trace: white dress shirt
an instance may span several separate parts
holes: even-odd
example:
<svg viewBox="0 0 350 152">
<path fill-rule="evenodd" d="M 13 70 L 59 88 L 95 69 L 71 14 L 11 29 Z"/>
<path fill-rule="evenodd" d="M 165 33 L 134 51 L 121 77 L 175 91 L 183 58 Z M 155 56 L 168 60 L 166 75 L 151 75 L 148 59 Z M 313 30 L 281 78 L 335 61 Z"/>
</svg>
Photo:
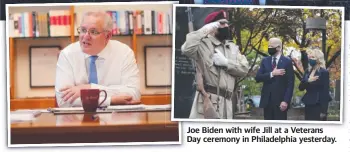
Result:
<svg viewBox="0 0 350 152">
<path fill-rule="evenodd" d="M 91 84 L 91 89 L 101 89 L 107 91 L 107 99 L 101 106 L 109 106 L 111 102 L 111 95 L 128 94 L 132 96 L 134 100 L 140 100 L 140 83 L 139 72 L 133 51 L 130 47 L 116 40 L 110 40 L 106 46 L 98 55 L 96 62 L 96 68 L 98 80 L 98 84 Z M 69 45 L 61 51 L 57 64 L 56 71 L 56 75 L 55 90 L 57 103 L 59 107 L 81 107 L 82 105 L 80 97 L 71 104 L 62 100 L 59 90 L 67 86 L 75 86 L 83 84 L 88 84 L 89 80 L 89 75 L 90 55 L 84 53 L 81 48 L 79 42 L 76 42 Z M 104 98 L 104 93 L 100 93 L 100 103 Z"/>
</svg>

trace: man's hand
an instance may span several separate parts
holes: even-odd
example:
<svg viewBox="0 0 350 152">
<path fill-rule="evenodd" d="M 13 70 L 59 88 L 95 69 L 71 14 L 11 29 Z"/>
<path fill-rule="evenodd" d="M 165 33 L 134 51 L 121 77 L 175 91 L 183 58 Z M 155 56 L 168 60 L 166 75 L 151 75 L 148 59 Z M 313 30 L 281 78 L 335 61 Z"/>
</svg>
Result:
<svg viewBox="0 0 350 152">
<path fill-rule="evenodd" d="M 215 51 L 217 52 L 213 54 L 213 58 L 212 58 L 215 65 L 220 66 L 227 67 L 228 65 L 228 59 L 219 51 Z"/>
<path fill-rule="evenodd" d="M 213 23 L 209 23 L 203 26 L 203 27 L 199 30 L 205 34 L 209 34 L 214 32 L 215 31 L 220 27 L 220 23 L 218 22 L 211 22 Z"/>
<path fill-rule="evenodd" d="M 132 96 L 128 95 L 124 94 L 126 95 L 122 94 L 124 95 L 113 95 L 111 98 L 111 105 L 131 105 L 140 104 L 141 102 L 142 101 L 136 100 L 132 100 Z"/>
<path fill-rule="evenodd" d="M 282 101 L 280 105 L 280 109 L 281 111 L 285 111 L 287 109 L 288 105 L 288 103 L 284 101 Z"/>
<path fill-rule="evenodd" d="M 285 74 L 285 69 L 279 69 L 276 68 L 272 71 L 272 75 L 275 76 L 281 75 L 281 76 Z"/>
<path fill-rule="evenodd" d="M 80 97 L 80 90 L 83 89 L 89 89 L 91 88 L 90 84 L 82 84 L 84 85 L 80 85 L 71 87 L 69 86 L 70 87 L 65 87 L 59 90 L 62 94 L 62 95 L 61 99 L 62 98 L 64 102 L 69 102 L 71 104 L 78 98 Z"/>
</svg>

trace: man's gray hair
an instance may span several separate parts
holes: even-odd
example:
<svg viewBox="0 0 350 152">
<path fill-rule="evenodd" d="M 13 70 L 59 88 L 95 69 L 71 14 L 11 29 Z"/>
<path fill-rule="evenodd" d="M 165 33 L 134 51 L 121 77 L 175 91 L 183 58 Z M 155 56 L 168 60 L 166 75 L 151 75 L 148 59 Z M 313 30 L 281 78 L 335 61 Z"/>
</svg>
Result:
<svg viewBox="0 0 350 152">
<path fill-rule="evenodd" d="M 103 11 L 87 11 L 89 12 L 85 12 L 82 18 L 82 22 L 80 23 L 83 23 L 84 18 L 87 16 L 94 16 L 99 18 L 103 18 L 104 24 L 103 29 L 111 32 L 113 28 L 113 20 L 111 16 L 107 13 Z"/>
</svg>

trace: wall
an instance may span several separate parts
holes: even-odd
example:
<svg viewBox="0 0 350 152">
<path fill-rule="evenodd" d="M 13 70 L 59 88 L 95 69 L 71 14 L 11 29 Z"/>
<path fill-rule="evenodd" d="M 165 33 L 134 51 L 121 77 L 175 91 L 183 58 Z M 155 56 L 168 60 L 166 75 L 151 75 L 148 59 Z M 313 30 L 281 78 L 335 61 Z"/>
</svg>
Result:
<svg viewBox="0 0 350 152">
<path fill-rule="evenodd" d="M 52 88 L 30 88 L 30 81 L 29 58 L 29 47 L 32 45 L 39 46 L 60 45 L 62 48 L 70 43 L 70 39 L 68 38 L 48 38 L 50 39 L 42 38 L 37 39 L 29 38 L 19 38 L 14 40 L 14 45 L 16 57 L 15 76 L 15 86 L 16 98 L 22 98 L 45 97 L 53 97 L 54 95 L 54 89 Z M 45 74 L 44 70 L 42 74 Z"/>
<path fill-rule="evenodd" d="M 15 98 L 25 98 L 48 97 L 54 97 L 54 88 L 30 88 L 29 54 L 29 47 L 32 45 L 59 45 L 63 48 L 71 43 L 70 37 L 64 37 L 60 38 L 17 38 L 14 40 L 15 56 L 16 60 L 15 71 Z M 172 41 L 172 35 L 153 35 L 151 36 L 137 36 L 137 48 L 136 53 L 138 66 L 140 70 L 141 81 L 141 92 L 143 95 L 162 94 L 170 94 L 171 92 L 170 87 L 162 88 L 146 88 L 145 84 L 144 45 L 171 45 Z M 76 6 L 75 9 L 76 12 L 80 12 L 86 10 L 143 10 L 147 9 L 159 11 L 171 11 L 172 7 L 170 3 L 166 5 L 162 4 L 152 5 L 117 5 L 111 6 L 113 5 L 96 6 L 96 2 L 94 6 Z M 35 10 L 37 11 L 46 12 L 50 9 L 69 9 L 69 6 L 47 7 L 10 7 L 9 10 L 10 13 L 15 12 L 23 12 Z M 112 38 L 127 44 L 131 47 L 132 43 L 132 36 L 115 36 Z"/>
<path fill-rule="evenodd" d="M 171 87 L 163 88 L 146 88 L 145 77 L 145 67 L 144 46 L 147 45 L 171 45 L 172 43 L 172 37 L 167 35 L 162 35 L 164 36 L 138 36 L 137 39 L 137 60 L 140 71 L 140 75 L 142 76 L 140 83 L 141 83 L 141 93 L 144 94 L 171 94 Z"/>
</svg>

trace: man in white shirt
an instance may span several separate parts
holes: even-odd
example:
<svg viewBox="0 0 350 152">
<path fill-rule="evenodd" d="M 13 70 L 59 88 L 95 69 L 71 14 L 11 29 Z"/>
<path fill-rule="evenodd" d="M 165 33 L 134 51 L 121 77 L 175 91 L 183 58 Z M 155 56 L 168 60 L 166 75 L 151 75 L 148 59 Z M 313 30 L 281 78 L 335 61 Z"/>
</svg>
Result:
<svg viewBox="0 0 350 152">
<path fill-rule="evenodd" d="M 60 107 L 78 107 L 82 106 L 80 95 L 80 89 L 99 89 L 107 91 L 107 99 L 101 106 L 106 106 L 120 104 L 136 104 L 140 103 L 140 93 L 139 88 L 140 84 L 139 71 L 134 55 L 133 50 L 127 45 L 115 40 L 111 40 L 113 24 L 112 19 L 106 12 L 87 12 L 83 17 L 80 27 L 78 27 L 79 41 L 69 45 L 61 51 L 57 64 L 56 71 L 56 81 L 55 88 L 57 104 Z M 105 97 L 100 97 L 100 103 Z"/>
</svg>

